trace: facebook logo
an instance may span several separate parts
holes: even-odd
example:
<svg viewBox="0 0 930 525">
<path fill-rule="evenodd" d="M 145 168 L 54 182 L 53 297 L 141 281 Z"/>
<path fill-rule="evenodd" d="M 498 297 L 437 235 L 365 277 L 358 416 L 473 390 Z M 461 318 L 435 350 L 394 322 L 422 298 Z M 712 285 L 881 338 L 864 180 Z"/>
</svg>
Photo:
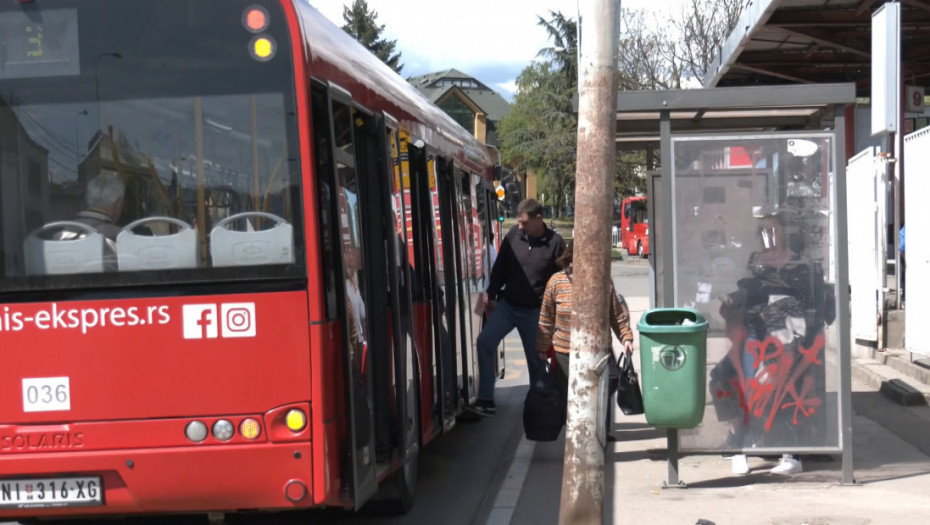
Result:
<svg viewBox="0 0 930 525">
<path fill-rule="evenodd" d="M 254 337 L 256 333 L 254 321 L 255 313 L 254 303 L 223 303 L 219 305 L 211 304 L 183 305 L 183 335 L 185 339 L 212 339 L 221 336 L 225 338 Z"/>
<path fill-rule="evenodd" d="M 183 327 L 185 339 L 194 339 L 217 338 L 219 330 L 218 329 L 217 306 L 214 304 L 204 304 L 200 305 L 183 305 Z"/>
</svg>

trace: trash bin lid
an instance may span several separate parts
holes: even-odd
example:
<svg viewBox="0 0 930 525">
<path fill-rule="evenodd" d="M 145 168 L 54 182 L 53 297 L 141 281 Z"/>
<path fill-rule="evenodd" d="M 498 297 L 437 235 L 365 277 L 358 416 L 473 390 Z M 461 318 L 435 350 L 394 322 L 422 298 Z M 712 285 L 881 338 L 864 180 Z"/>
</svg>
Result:
<svg viewBox="0 0 930 525">
<path fill-rule="evenodd" d="M 637 327 L 641 333 L 693 333 L 706 332 L 708 324 L 703 315 L 697 310 L 686 308 L 657 308 L 646 311 L 641 318 Z"/>
</svg>

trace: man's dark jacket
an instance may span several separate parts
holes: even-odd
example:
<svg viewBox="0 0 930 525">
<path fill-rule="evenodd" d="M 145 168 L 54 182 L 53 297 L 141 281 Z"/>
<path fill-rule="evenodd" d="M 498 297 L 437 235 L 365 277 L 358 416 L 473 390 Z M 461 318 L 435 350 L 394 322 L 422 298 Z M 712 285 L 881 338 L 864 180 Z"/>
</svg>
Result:
<svg viewBox="0 0 930 525">
<path fill-rule="evenodd" d="M 499 299 L 501 295 L 510 304 L 517 307 L 536 308 L 540 307 L 547 282 L 552 275 L 560 269 L 555 261 L 565 249 L 565 242 L 559 234 L 547 227 L 540 238 L 531 238 L 517 226 L 513 226 L 504 238 L 500 251 L 491 273 L 488 295 L 490 299 Z"/>
</svg>

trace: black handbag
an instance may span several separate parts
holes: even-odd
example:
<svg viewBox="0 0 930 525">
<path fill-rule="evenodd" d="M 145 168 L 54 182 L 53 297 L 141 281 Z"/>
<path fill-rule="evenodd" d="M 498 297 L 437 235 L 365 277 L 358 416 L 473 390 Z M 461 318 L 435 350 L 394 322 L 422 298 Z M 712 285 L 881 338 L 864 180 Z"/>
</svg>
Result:
<svg viewBox="0 0 930 525">
<path fill-rule="evenodd" d="M 618 406 L 625 415 L 638 415 L 644 413 L 644 408 L 642 394 L 637 374 L 633 367 L 632 360 L 632 355 L 629 351 L 621 354 L 619 381 L 616 398 Z"/>
<path fill-rule="evenodd" d="M 564 413 L 562 407 L 562 395 L 557 387 L 553 371 L 548 361 L 544 361 L 540 366 L 536 375 L 536 383 L 530 387 L 525 399 L 523 414 L 523 421 L 526 438 L 535 441 L 553 441 L 557 439 L 564 424 Z"/>
</svg>

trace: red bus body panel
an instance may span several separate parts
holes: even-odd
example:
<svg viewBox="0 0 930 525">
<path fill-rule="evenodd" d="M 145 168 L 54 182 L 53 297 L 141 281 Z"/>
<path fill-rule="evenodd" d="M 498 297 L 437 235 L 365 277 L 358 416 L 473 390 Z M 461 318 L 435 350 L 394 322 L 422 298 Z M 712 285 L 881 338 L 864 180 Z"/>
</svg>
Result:
<svg viewBox="0 0 930 525">
<path fill-rule="evenodd" d="M 281 404 L 309 400 L 310 384 L 306 293 L 300 291 L 283 293 L 228 295 L 218 297 L 178 297 L 7 305 L 1 307 L 11 319 L 22 319 L 22 329 L 3 332 L 4 350 L 17 354 L 5 360 L 4 373 L 11 378 L 70 377 L 71 411 L 25 412 L 11 400 L 23 399 L 20 381 L 0 382 L 0 398 L 9 400 L 0 411 L 0 422 L 52 424 L 62 421 L 93 421 L 193 416 L 234 413 L 262 413 Z"/>
<path fill-rule="evenodd" d="M 0 396 L 7 401 L 0 411 L 0 477 L 44 477 L 56 475 L 102 475 L 105 491 L 105 507 L 42 509 L 42 514 L 119 513 L 191 510 L 209 508 L 289 508 L 295 505 L 284 497 L 284 485 L 290 480 L 300 480 L 311 488 L 311 428 L 295 434 L 283 429 L 277 409 L 293 405 L 311 413 L 310 334 L 305 291 L 211 297 L 176 297 L 3 305 L 4 350 L 18 353 L 18 359 L 7 359 L 3 369 L 10 378 L 68 377 L 70 385 L 70 410 L 25 412 L 21 380 L 0 383 Z M 184 434 L 186 424 L 195 419 L 209 424 L 222 417 L 237 424 L 248 415 L 262 422 L 262 434 L 254 442 L 238 436 L 225 443 L 211 437 L 193 444 Z M 22 515 L 22 510 L 2 510 L 0 516 Z M 339 410 L 323 406 L 319 412 Z"/>
<path fill-rule="evenodd" d="M 184 296 L 180 285 L 165 288 L 165 297 L 132 298 L 128 290 L 116 299 L 0 304 L 0 324 L 6 381 L 0 384 L 0 478 L 38 478 L 56 476 L 101 476 L 104 491 L 104 506 L 34 509 L 28 514 L 48 516 L 184 512 L 231 509 L 273 510 L 315 506 L 353 506 L 343 491 L 348 475 L 343 462 L 349 447 L 342 325 L 326 317 L 321 257 L 310 91 L 312 81 L 336 83 L 368 110 L 390 114 L 409 137 L 422 140 L 462 169 L 491 178 L 491 157 L 463 128 L 304 1 L 281 0 L 291 34 L 303 193 L 303 242 L 307 260 L 307 288 L 299 291 L 250 293 L 247 281 L 236 294 Z M 430 304 L 414 304 L 423 444 L 441 431 L 434 423 L 434 359 Z M 69 411 L 24 411 L 22 378 L 67 377 L 70 385 Z M 194 444 L 184 434 L 190 421 L 214 422 L 225 418 L 237 424 L 248 417 L 261 421 L 262 434 L 252 442 L 238 435 L 224 443 L 212 437 Z M 308 427 L 294 433 L 283 427 L 283 414 L 292 407 L 307 412 Z M 285 486 L 294 480 L 307 486 L 307 496 L 295 503 L 286 497 Z M 0 518 L 23 516 L 27 511 L 2 508 Z"/>
</svg>

